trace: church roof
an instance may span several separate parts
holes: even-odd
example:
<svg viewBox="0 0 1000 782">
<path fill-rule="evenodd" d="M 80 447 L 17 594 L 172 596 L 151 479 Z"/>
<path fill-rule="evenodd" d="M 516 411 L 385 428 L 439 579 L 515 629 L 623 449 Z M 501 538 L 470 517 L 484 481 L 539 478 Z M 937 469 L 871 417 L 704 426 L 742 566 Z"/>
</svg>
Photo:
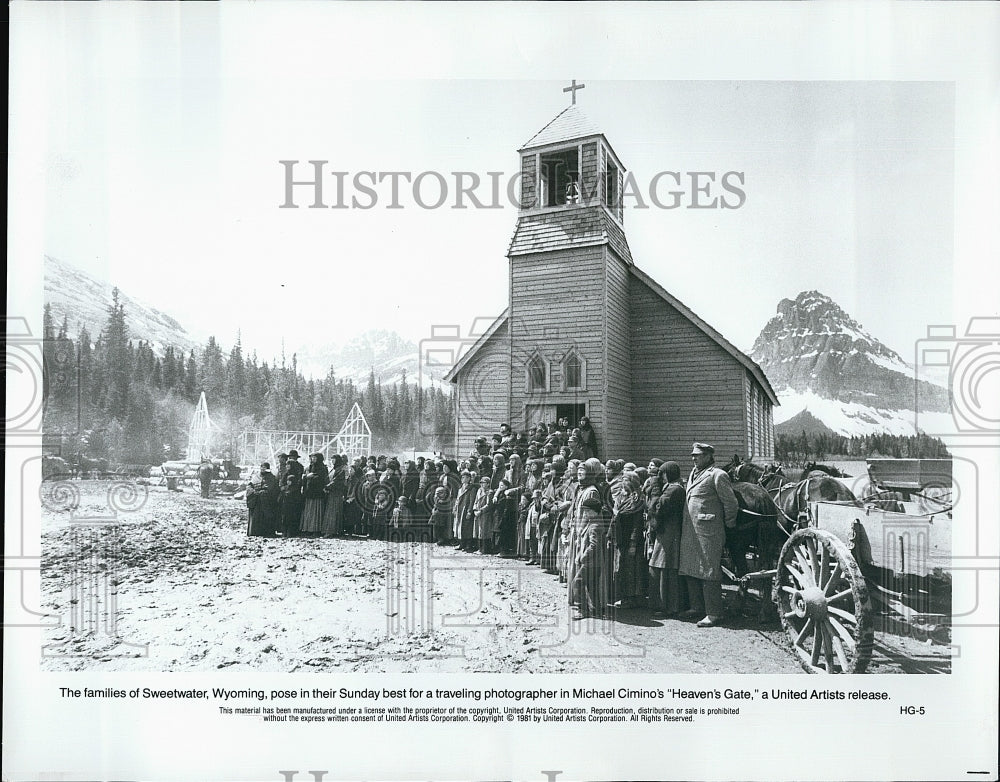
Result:
<svg viewBox="0 0 1000 782">
<path fill-rule="evenodd" d="M 468 362 L 479 350 L 497 331 L 507 320 L 508 314 L 508 309 L 505 309 L 493 322 L 487 329 L 464 353 L 443 379 L 447 382 L 455 382 L 458 374 L 465 366 Z"/>
<path fill-rule="evenodd" d="M 679 300 L 668 292 L 647 274 L 633 265 L 630 269 L 631 273 L 684 316 L 751 372 L 769 398 L 773 405 L 780 405 L 778 398 L 765 374 L 753 360 L 725 339 L 722 335 Z"/>
<path fill-rule="evenodd" d="M 680 313 L 721 347 L 752 374 L 773 405 L 781 404 L 767 377 L 755 362 L 726 339 L 716 330 L 679 300 L 664 289 L 647 274 L 631 264 L 629 272 Z M 448 382 L 456 382 L 458 375 L 469 361 L 508 319 L 508 310 L 504 310 L 487 330 L 464 354 L 444 378 Z"/>
<path fill-rule="evenodd" d="M 609 245 L 623 261 L 631 263 L 632 257 L 624 231 L 619 223 L 613 220 L 605 210 L 593 208 L 567 208 L 560 210 L 523 215 L 518 221 L 514 234 L 508 247 L 508 256 L 543 252 L 560 249 L 602 245 Z"/>
<path fill-rule="evenodd" d="M 590 136 L 602 135 L 602 130 L 575 105 L 571 104 L 562 111 L 523 145 L 522 149 L 540 147 Z"/>
</svg>

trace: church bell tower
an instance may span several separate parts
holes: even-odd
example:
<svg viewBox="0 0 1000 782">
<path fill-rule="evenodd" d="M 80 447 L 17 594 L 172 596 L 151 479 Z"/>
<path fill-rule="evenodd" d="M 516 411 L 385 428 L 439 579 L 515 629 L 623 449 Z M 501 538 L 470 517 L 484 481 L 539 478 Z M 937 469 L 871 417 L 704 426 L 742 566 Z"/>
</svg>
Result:
<svg viewBox="0 0 1000 782">
<path fill-rule="evenodd" d="M 600 456 L 627 452 L 632 442 L 631 373 L 629 346 L 629 268 L 633 263 L 623 227 L 622 190 L 625 169 L 604 134 L 576 105 L 576 91 L 583 88 L 575 82 L 563 91 L 572 93 L 573 101 L 520 148 L 520 201 L 517 225 L 507 253 L 510 263 L 509 335 L 510 343 L 510 424 L 516 428 L 528 428 L 540 421 L 550 422 L 566 415 L 574 426 L 586 414 L 596 431 Z"/>
</svg>

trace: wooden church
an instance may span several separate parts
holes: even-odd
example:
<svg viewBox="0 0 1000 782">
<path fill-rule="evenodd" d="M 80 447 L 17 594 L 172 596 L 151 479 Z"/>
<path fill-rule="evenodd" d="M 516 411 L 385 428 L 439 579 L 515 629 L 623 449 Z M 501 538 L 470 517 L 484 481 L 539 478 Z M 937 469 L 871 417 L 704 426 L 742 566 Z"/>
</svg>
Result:
<svg viewBox="0 0 1000 782">
<path fill-rule="evenodd" d="M 596 431 L 600 458 L 622 458 L 642 463 L 653 457 L 688 462 L 692 441 L 712 443 L 720 460 L 734 453 L 761 459 L 773 458 L 772 406 L 779 403 L 770 383 L 758 365 L 634 264 L 623 225 L 622 191 L 624 166 L 603 134 L 573 102 L 520 148 L 521 184 L 519 218 L 509 248 L 509 306 L 457 361 L 445 379 L 453 383 L 456 412 L 455 450 L 460 456 L 471 452 L 476 437 L 493 434 L 504 421 L 516 430 L 567 416 L 573 424 L 586 414 Z"/>
</svg>

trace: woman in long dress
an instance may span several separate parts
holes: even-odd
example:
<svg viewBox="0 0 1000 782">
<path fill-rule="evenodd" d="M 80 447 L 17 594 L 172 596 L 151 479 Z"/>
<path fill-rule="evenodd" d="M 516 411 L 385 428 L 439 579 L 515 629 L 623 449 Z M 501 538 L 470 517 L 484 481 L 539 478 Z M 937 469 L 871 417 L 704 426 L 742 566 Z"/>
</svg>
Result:
<svg viewBox="0 0 1000 782">
<path fill-rule="evenodd" d="M 608 568 L 607 526 L 603 515 L 603 503 L 596 483 L 603 477 L 603 467 L 597 459 L 589 459 L 578 467 L 577 474 L 580 486 L 573 503 L 573 524 L 575 532 L 571 553 L 573 564 L 572 579 L 569 584 L 568 597 L 570 605 L 576 609 L 572 618 L 603 617 L 608 603 L 606 572 Z"/>
<path fill-rule="evenodd" d="M 454 526 L 453 535 L 459 542 L 459 551 L 472 551 L 474 534 L 474 504 L 477 492 L 477 488 L 473 480 L 473 474 L 468 470 L 463 470 L 460 474 L 461 485 L 456 496 L 454 506 Z"/>
<path fill-rule="evenodd" d="M 487 554 L 491 552 L 492 536 L 492 493 L 489 475 L 485 475 L 480 478 L 480 487 L 474 502 L 474 546 L 478 544 L 477 548 L 480 553 Z"/>
<path fill-rule="evenodd" d="M 276 477 L 270 470 L 270 465 L 267 461 L 260 465 L 260 472 L 258 480 L 249 484 L 246 493 L 246 500 L 249 512 L 249 516 L 247 532 L 248 536 L 274 537 L 278 518 L 278 482 Z"/>
<path fill-rule="evenodd" d="M 680 479 L 680 467 L 676 462 L 668 461 L 659 468 L 663 488 L 659 495 L 654 499 L 647 523 L 651 542 L 651 551 L 649 556 L 650 592 L 658 607 L 657 613 L 664 617 L 675 616 L 684 606 L 684 589 L 678 574 L 680 559 L 680 544 L 685 504 L 685 491 Z"/>
<path fill-rule="evenodd" d="M 611 525 L 610 541 L 613 548 L 612 602 L 624 608 L 635 608 L 642 602 L 645 596 L 643 575 L 646 568 L 643 538 L 644 501 L 640 491 L 640 477 L 633 471 L 624 474 L 618 488 Z"/>
<path fill-rule="evenodd" d="M 323 535 L 328 538 L 341 535 L 343 531 L 344 501 L 346 492 L 347 480 L 344 457 L 340 455 L 334 455 L 332 464 L 333 468 L 325 489 L 327 497 L 327 502 L 324 514 L 322 529 Z"/>
<path fill-rule="evenodd" d="M 303 477 L 303 509 L 300 527 L 300 531 L 309 535 L 315 535 L 319 533 L 322 527 L 325 507 L 325 489 L 330 477 L 322 453 L 314 453 L 309 456 L 309 465 Z"/>
</svg>

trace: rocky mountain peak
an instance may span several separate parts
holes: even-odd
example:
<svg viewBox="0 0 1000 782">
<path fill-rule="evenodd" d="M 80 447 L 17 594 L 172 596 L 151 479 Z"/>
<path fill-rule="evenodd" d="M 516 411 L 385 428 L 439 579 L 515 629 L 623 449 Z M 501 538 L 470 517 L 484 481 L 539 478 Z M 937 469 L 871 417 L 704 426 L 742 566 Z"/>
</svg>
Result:
<svg viewBox="0 0 1000 782">
<path fill-rule="evenodd" d="M 804 395 L 882 410 L 912 409 L 915 400 L 913 370 L 898 354 L 875 337 L 828 296 L 816 290 L 809 290 L 778 303 L 776 315 L 769 320 L 754 343 L 751 355 L 764 371 L 782 399 Z M 947 391 L 921 382 L 920 400 L 934 410 L 948 410 Z"/>
</svg>

